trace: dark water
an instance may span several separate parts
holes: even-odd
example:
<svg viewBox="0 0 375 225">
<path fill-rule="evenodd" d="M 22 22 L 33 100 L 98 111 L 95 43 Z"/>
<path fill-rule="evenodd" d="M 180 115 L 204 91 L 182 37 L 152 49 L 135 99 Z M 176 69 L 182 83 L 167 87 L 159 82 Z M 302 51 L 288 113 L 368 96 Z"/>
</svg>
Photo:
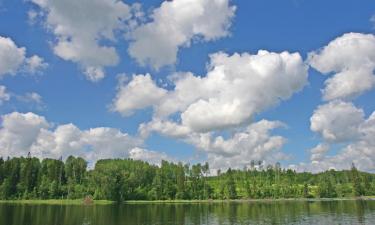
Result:
<svg viewBox="0 0 375 225">
<path fill-rule="evenodd" d="M 362 224 L 375 225 L 375 201 L 330 201 L 316 202 L 287 201 L 283 202 L 258 202 L 236 203 L 166 204 L 132 204 L 97 206 L 23 205 L 5 204 L 0 204 L 0 225 L 7 225 L 121 225 L 139 224 L 146 225 L 166 225 L 170 224 L 187 225 L 197 224 L 216 225 L 223 224 L 227 225 L 248 224 L 318 224 L 326 225 L 341 224 Z"/>
</svg>

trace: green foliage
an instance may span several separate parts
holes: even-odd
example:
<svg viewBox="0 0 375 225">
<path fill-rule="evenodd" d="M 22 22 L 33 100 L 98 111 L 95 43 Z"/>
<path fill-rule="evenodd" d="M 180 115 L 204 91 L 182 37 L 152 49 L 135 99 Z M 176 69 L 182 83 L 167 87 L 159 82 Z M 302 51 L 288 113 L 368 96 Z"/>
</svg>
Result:
<svg viewBox="0 0 375 225">
<path fill-rule="evenodd" d="M 353 192 L 355 196 L 361 196 L 365 194 L 365 191 L 363 187 L 362 178 L 359 174 L 359 173 L 354 164 L 353 162 L 351 170 L 351 177 L 353 185 Z"/>
<path fill-rule="evenodd" d="M 227 190 L 227 198 L 230 199 L 236 199 L 237 197 L 236 184 L 232 175 L 231 169 L 230 168 L 227 172 L 227 180 L 226 184 Z"/>
<path fill-rule="evenodd" d="M 191 200 L 224 199 L 307 198 L 327 198 L 375 195 L 375 175 L 358 171 L 354 166 L 348 171 L 336 171 L 332 170 L 317 174 L 305 173 L 298 173 L 290 169 L 286 170 L 281 168 L 280 164 L 263 166 L 261 161 L 252 163 L 251 169 L 219 171 L 216 176 L 210 176 L 209 163 L 192 165 L 162 161 L 159 167 L 142 161 L 129 159 L 111 159 L 99 160 L 95 165 L 95 169 L 87 170 L 87 163 L 83 158 L 70 156 L 65 161 L 53 159 L 40 159 L 29 157 L 0 159 L 0 199 L 6 200 L 29 199 L 81 199 L 89 195 L 97 199 L 103 199 L 121 202 L 129 200 Z"/>
</svg>

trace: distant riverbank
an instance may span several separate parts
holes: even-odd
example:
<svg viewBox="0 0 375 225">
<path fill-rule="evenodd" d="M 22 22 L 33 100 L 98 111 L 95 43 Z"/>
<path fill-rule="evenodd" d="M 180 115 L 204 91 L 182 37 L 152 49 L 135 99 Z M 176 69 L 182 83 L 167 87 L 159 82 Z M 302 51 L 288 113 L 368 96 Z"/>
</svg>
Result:
<svg viewBox="0 0 375 225">
<path fill-rule="evenodd" d="M 221 203 L 236 202 L 240 203 L 253 202 L 269 202 L 292 201 L 337 201 L 360 200 L 366 200 L 375 201 L 375 196 L 362 196 L 364 197 L 342 198 L 297 198 L 275 199 L 244 199 L 222 200 L 150 200 L 136 200 L 124 201 L 123 204 L 177 204 L 200 203 Z M 0 205 L 1 203 L 14 204 L 34 204 L 57 205 L 105 205 L 116 204 L 116 201 L 102 200 L 95 200 L 89 204 L 85 204 L 83 199 L 68 200 L 64 199 L 63 200 L 57 199 L 50 199 L 48 200 L 0 200 Z"/>
<path fill-rule="evenodd" d="M 107 205 L 114 204 L 115 202 L 107 200 L 95 200 L 91 203 L 89 204 L 85 204 L 83 199 L 68 200 L 68 199 L 50 199 L 46 200 L 0 200 L 0 205 L 1 203 L 14 204 L 37 204 L 56 205 Z"/>
</svg>

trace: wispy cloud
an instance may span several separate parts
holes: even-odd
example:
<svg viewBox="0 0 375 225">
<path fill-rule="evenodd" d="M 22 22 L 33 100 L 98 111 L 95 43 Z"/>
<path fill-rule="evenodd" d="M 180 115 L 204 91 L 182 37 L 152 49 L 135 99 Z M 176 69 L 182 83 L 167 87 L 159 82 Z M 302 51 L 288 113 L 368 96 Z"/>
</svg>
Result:
<svg viewBox="0 0 375 225">
<path fill-rule="evenodd" d="M 373 25 L 373 29 L 375 29 L 375 13 L 370 19 L 370 21 Z"/>
</svg>

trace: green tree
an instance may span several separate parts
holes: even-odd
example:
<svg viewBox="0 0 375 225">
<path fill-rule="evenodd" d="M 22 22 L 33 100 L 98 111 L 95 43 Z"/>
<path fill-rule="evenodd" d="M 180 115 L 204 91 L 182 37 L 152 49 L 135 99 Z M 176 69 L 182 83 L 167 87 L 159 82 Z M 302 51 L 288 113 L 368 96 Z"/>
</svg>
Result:
<svg viewBox="0 0 375 225">
<path fill-rule="evenodd" d="M 308 184 L 306 183 L 304 184 L 303 193 L 303 197 L 305 198 L 309 198 L 310 194 L 309 196 L 309 191 Z"/>
<path fill-rule="evenodd" d="M 185 169 L 181 162 L 179 163 L 176 169 L 177 181 L 177 189 L 176 198 L 179 199 L 184 199 L 186 197 L 185 192 Z"/>
<path fill-rule="evenodd" d="M 226 184 L 227 190 L 227 198 L 231 199 L 235 199 L 237 198 L 236 183 L 235 183 L 231 169 L 229 168 L 227 172 L 227 180 Z"/>
<path fill-rule="evenodd" d="M 360 196 L 364 195 L 364 191 L 363 187 L 361 183 L 361 178 L 359 173 L 353 162 L 352 166 L 351 171 L 353 187 L 353 192 L 355 196 Z"/>
</svg>

